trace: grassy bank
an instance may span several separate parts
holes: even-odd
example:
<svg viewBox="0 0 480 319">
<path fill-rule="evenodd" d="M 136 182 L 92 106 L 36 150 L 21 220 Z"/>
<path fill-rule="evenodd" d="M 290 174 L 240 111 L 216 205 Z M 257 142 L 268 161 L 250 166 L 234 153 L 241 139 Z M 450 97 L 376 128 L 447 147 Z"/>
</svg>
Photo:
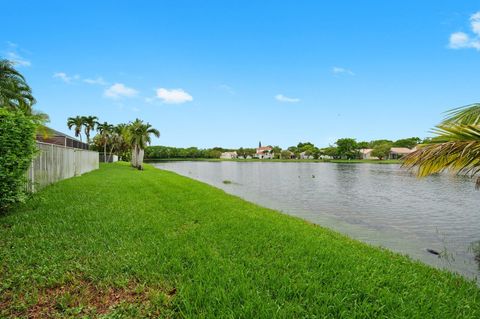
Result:
<svg viewBox="0 0 480 319">
<path fill-rule="evenodd" d="M 25 205 L 0 219 L 0 317 L 17 317 L 44 318 L 55 314 L 60 317 L 79 316 L 134 317 L 281 318 L 315 317 L 322 318 L 480 318 L 480 291 L 475 284 L 455 275 L 437 270 L 394 253 L 371 247 L 328 230 L 250 203 L 199 182 L 147 166 L 145 171 L 134 170 L 124 164 L 105 164 L 97 171 L 50 186 Z"/>
<path fill-rule="evenodd" d="M 160 159 L 150 158 L 145 161 L 153 163 L 153 162 L 172 161 L 205 161 L 218 162 L 222 161 L 245 162 L 290 162 L 294 163 L 298 162 L 313 163 L 347 163 L 356 164 L 360 163 L 383 164 L 400 164 L 403 162 L 400 160 L 344 160 L 340 159 L 336 160 L 319 160 L 297 159 L 219 159 L 189 158 L 176 158 L 168 159 L 162 158 Z"/>
</svg>

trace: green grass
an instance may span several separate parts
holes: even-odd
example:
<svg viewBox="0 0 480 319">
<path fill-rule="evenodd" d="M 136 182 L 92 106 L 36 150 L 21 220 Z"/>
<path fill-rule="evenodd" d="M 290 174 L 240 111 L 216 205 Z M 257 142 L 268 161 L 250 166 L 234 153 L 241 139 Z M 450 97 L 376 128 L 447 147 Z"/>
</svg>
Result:
<svg viewBox="0 0 480 319">
<path fill-rule="evenodd" d="M 247 202 L 208 185 L 146 165 L 145 171 L 134 170 L 124 164 L 103 164 L 99 170 L 49 186 L 23 206 L 0 218 L 0 317 L 26 317 L 41 311 L 61 317 L 94 317 L 101 313 L 102 318 L 166 317 L 225 318 L 480 318 L 480 291 L 476 284 L 456 275 L 435 269 L 397 254 L 361 243 L 329 230 Z"/>
<path fill-rule="evenodd" d="M 357 159 L 351 160 L 344 160 L 340 159 L 334 160 L 335 159 L 327 160 L 328 159 L 322 160 L 294 159 L 237 159 L 200 158 L 178 158 L 166 159 L 164 158 L 160 159 L 151 158 L 145 160 L 150 163 L 157 162 L 182 161 L 201 161 L 218 162 L 222 161 L 245 162 L 288 162 L 295 163 L 299 162 L 322 163 L 345 163 L 356 164 L 360 163 L 383 164 L 400 164 L 403 162 L 400 160 L 375 160 L 371 159 L 361 160 Z"/>
</svg>

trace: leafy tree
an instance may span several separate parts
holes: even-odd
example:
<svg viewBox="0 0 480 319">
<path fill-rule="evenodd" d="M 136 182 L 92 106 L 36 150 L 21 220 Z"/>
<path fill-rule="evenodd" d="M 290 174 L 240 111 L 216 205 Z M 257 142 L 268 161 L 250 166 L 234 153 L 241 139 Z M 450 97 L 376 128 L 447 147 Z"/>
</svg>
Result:
<svg viewBox="0 0 480 319">
<path fill-rule="evenodd" d="M 28 116 L 19 111 L 10 111 L 6 109 L 0 109 L 0 148 L 1 152 L 0 159 L 0 212 L 6 210 L 16 203 L 26 200 L 26 189 L 25 185 L 26 179 L 26 173 L 36 152 L 35 134 L 36 126 L 35 122 Z"/>
<path fill-rule="evenodd" d="M 366 149 L 370 148 L 370 142 L 362 141 L 363 142 L 358 142 L 357 144 L 357 148 L 360 149 Z"/>
<path fill-rule="evenodd" d="M 404 166 L 408 168 L 418 167 L 417 172 L 418 176 L 425 176 L 447 170 L 461 174 L 473 177 L 477 176 L 476 183 L 477 190 L 480 186 L 480 143 L 480 103 L 475 103 L 449 111 L 445 120 L 434 128 L 435 136 L 426 144 L 420 146 L 418 150 L 407 155 L 404 161 Z"/>
<path fill-rule="evenodd" d="M 300 142 L 299 144 L 298 142 L 297 149 L 301 152 L 302 152 L 306 150 L 306 149 L 310 149 L 316 146 L 313 143 L 309 142 Z"/>
<path fill-rule="evenodd" d="M 382 139 L 378 140 L 374 140 L 369 143 L 369 148 L 374 148 L 378 145 L 387 144 L 393 144 L 393 141 L 385 139 Z"/>
<path fill-rule="evenodd" d="M 291 151 L 287 150 L 282 150 L 280 154 L 280 158 L 283 159 L 291 159 L 292 155 L 295 156 Z"/>
<path fill-rule="evenodd" d="M 339 154 L 337 147 L 332 146 L 328 146 L 330 147 L 324 148 L 320 151 L 325 155 L 335 158 L 336 158 L 340 155 Z"/>
<path fill-rule="evenodd" d="M 343 158 L 351 159 L 356 158 L 358 154 L 357 149 L 358 148 L 355 139 L 351 138 L 341 138 L 343 139 L 338 139 L 336 143 L 338 155 Z"/>
<path fill-rule="evenodd" d="M 81 118 L 83 118 L 84 131 L 87 141 L 87 143 L 90 147 L 90 135 L 91 131 L 95 129 L 98 123 L 98 118 L 95 116 L 85 116 Z"/>
<path fill-rule="evenodd" d="M 381 160 L 389 156 L 392 144 L 388 143 L 382 143 L 384 144 L 379 144 L 374 147 L 371 153 L 372 156 L 377 157 Z"/>
<path fill-rule="evenodd" d="M 282 148 L 278 146 L 273 146 L 272 151 L 274 153 L 274 157 L 278 159 L 279 157 L 280 159 Z"/>
<path fill-rule="evenodd" d="M 393 146 L 398 147 L 403 147 L 411 149 L 413 148 L 421 142 L 421 139 L 417 137 L 410 137 L 412 138 L 400 139 L 398 140 L 393 143 Z"/>
<path fill-rule="evenodd" d="M 83 124 L 84 126 L 84 117 L 80 116 L 75 116 L 77 117 L 69 117 L 67 120 L 67 125 L 70 130 L 71 130 L 73 126 L 74 130 L 75 137 L 79 137 L 82 142 L 82 135 L 81 135 Z"/>
</svg>

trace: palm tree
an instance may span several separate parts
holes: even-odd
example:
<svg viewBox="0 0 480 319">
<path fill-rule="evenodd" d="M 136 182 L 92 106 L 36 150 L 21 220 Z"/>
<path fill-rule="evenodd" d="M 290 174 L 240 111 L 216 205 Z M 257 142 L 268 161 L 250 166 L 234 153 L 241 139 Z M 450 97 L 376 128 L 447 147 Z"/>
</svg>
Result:
<svg viewBox="0 0 480 319">
<path fill-rule="evenodd" d="M 3 58 L 0 62 L 0 108 L 5 108 L 12 111 L 19 111 L 26 115 L 28 115 L 37 126 L 37 130 L 46 134 L 46 128 L 42 125 L 49 121 L 49 119 L 47 114 L 37 111 L 32 108 L 36 101 L 32 94 L 32 91 L 22 74 L 14 68 L 14 63 Z"/>
<path fill-rule="evenodd" d="M 101 137 L 104 147 L 104 161 L 108 160 L 107 159 L 107 144 L 108 142 L 114 127 L 113 125 L 106 122 L 102 122 L 104 123 L 98 123 L 97 125 L 97 129 Z"/>
<path fill-rule="evenodd" d="M 445 120 L 432 131 L 437 135 L 425 144 L 419 146 L 419 149 L 406 156 L 403 166 L 410 168 L 417 168 L 417 175 L 421 177 L 437 173 L 448 170 L 455 173 L 472 177 L 478 176 L 476 180 L 476 189 L 480 188 L 480 153 L 480 103 L 476 103 L 448 111 Z"/>
<path fill-rule="evenodd" d="M 0 107 L 4 107 L 11 110 L 19 110 L 28 115 L 32 115 L 32 106 L 36 102 L 31 90 L 24 77 L 14 67 L 13 62 L 3 59 L 0 62 Z"/>
<path fill-rule="evenodd" d="M 95 129 L 98 124 L 98 117 L 94 116 L 84 116 L 83 118 L 84 132 L 87 139 L 87 143 L 89 148 L 90 146 L 90 134 L 92 130 L 96 130 Z"/>
<path fill-rule="evenodd" d="M 145 147 L 151 142 L 151 136 L 152 134 L 158 138 L 160 136 L 160 132 L 156 129 L 152 127 L 149 123 L 145 123 L 141 120 L 137 118 L 134 122 L 130 123 L 128 131 L 129 132 L 128 137 L 130 144 L 132 148 L 132 166 L 142 169 L 143 157 Z"/>
<path fill-rule="evenodd" d="M 70 130 L 74 127 L 75 137 L 79 137 L 81 142 L 82 140 L 82 135 L 81 137 L 82 128 L 84 124 L 84 117 L 80 116 L 75 116 L 77 117 L 69 117 L 67 120 L 67 125 Z"/>
</svg>

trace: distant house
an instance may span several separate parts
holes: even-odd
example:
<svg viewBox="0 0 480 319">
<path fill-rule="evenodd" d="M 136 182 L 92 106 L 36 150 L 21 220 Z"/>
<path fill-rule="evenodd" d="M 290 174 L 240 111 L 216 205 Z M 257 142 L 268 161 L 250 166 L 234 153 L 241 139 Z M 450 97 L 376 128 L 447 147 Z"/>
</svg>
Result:
<svg viewBox="0 0 480 319">
<path fill-rule="evenodd" d="M 236 151 L 232 152 L 225 152 L 221 153 L 221 154 L 220 158 L 223 159 L 236 159 L 238 156 Z"/>
<path fill-rule="evenodd" d="M 401 147 L 392 147 L 390 151 L 389 158 L 390 159 L 399 159 L 413 152 L 416 149 L 412 149 Z"/>
<path fill-rule="evenodd" d="M 388 159 L 399 159 L 409 154 L 415 150 L 416 149 L 411 149 L 400 147 L 392 147 L 388 156 Z M 360 159 L 367 159 L 365 160 L 372 159 L 377 159 L 379 158 L 371 155 L 373 149 L 359 149 Z"/>
<path fill-rule="evenodd" d="M 301 152 L 300 155 L 300 159 L 314 159 L 314 156 L 310 155 L 307 155 L 307 152 Z"/>
<path fill-rule="evenodd" d="M 371 155 L 371 152 L 374 150 L 372 149 L 359 149 L 360 159 L 378 159 L 378 157 L 375 157 Z"/>
<path fill-rule="evenodd" d="M 80 149 L 88 150 L 88 144 L 68 135 L 45 126 L 45 132 L 39 132 L 36 136 L 36 140 L 40 142 L 58 145 L 68 147 Z"/>
<path fill-rule="evenodd" d="M 262 159 L 272 159 L 274 158 L 274 154 L 273 149 L 271 146 L 261 147 L 261 146 L 256 149 L 256 153 L 254 156 L 255 158 Z"/>
</svg>

